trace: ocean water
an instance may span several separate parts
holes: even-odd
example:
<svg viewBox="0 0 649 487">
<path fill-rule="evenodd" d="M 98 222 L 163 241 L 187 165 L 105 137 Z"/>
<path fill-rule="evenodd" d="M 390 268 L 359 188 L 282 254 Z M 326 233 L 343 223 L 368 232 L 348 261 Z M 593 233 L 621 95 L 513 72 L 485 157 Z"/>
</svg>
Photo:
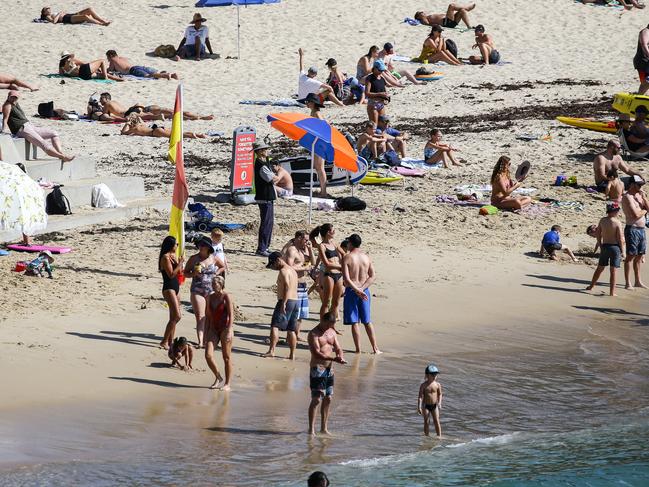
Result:
<svg viewBox="0 0 649 487">
<path fill-rule="evenodd" d="M 303 486 L 310 471 L 325 470 L 335 486 L 560 486 L 649 486 L 649 357 L 645 341 L 621 341 L 587 333 L 550 354 L 541 347 L 445 356 L 440 364 L 445 395 L 442 422 L 446 439 L 423 438 L 421 417 L 416 414 L 416 396 L 424 367 L 431 358 L 426 354 L 350 357 L 350 365 L 336 368 L 336 390 L 330 426 L 334 436 L 310 438 L 305 434 L 308 397 L 306 364 L 301 363 L 284 379 L 260 381 L 255 388 L 234 390 L 230 396 L 197 389 L 175 389 L 142 402 L 70 406 L 0 418 L 0 486 L 51 485 L 251 485 Z"/>
</svg>

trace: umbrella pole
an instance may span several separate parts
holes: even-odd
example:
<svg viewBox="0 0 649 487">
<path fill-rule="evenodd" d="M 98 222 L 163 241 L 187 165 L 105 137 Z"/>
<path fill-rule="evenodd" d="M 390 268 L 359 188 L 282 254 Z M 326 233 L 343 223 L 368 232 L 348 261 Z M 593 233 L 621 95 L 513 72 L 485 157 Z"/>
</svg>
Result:
<svg viewBox="0 0 649 487">
<path fill-rule="evenodd" d="M 308 223 L 310 226 L 312 223 L 312 210 L 313 188 L 313 179 L 315 150 L 315 146 L 318 139 L 316 136 L 312 145 L 311 150 L 311 162 L 310 181 L 309 200 Z"/>
<path fill-rule="evenodd" d="M 237 59 L 240 59 L 240 7 L 241 6 L 237 5 Z"/>
</svg>

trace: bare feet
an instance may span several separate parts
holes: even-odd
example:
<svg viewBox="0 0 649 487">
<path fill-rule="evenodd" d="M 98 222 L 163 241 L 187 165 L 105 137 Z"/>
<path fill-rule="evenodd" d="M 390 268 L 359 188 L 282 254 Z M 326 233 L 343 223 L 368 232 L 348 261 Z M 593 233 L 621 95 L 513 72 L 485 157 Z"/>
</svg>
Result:
<svg viewBox="0 0 649 487">
<path fill-rule="evenodd" d="M 228 384 L 224 384 L 220 389 L 220 390 L 225 391 L 229 391 L 231 390 L 231 386 Z"/>
<path fill-rule="evenodd" d="M 72 161 L 76 156 L 67 156 L 60 159 L 63 163 L 64 163 Z"/>
<path fill-rule="evenodd" d="M 274 352 L 270 352 L 270 351 L 260 355 L 263 358 L 274 358 Z"/>
<path fill-rule="evenodd" d="M 165 350 L 169 350 L 167 349 L 169 348 L 166 342 L 161 342 L 159 345 L 160 348 Z"/>
<path fill-rule="evenodd" d="M 634 287 L 629 284 L 626 284 L 625 287 L 626 290 L 634 290 Z"/>
<path fill-rule="evenodd" d="M 465 9 L 468 13 L 468 11 L 472 11 L 476 6 L 475 2 L 474 4 L 472 4 L 466 7 Z"/>
<path fill-rule="evenodd" d="M 172 58 L 170 58 L 174 61 L 180 61 L 181 57 L 180 59 L 180 56 L 176 55 Z"/>
<path fill-rule="evenodd" d="M 222 380 L 223 382 L 223 377 L 219 374 L 218 373 L 214 382 L 209 388 L 213 390 L 216 389 L 220 389 L 219 386 L 219 384 Z"/>
<path fill-rule="evenodd" d="M 315 436 L 315 431 L 313 429 L 309 429 L 308 434 L 310 436 Z"/>
<path fill-rule="evenodd" d="M 615 293 L 610 293 L 610 296 L 613 297 L 617 297 L 618 295 L 614 292 Z"/>
<path fill-rule="evenodd" d="M 320 433 L 326 435 L 331 436 L 331 433 L 325 428 L 326 429 L 321 429 Z"/>
<path fill-rule="evenodd" d="M 594 286 L 592 285 L 590 285 L 585 289 L 589 291 L 593 289 Z"/>
<path fill-rule="evenodd" d="M 636 282 L 634 285 L 634 287 L 638 288 L 647 289 L 647 286 L 645 285 L 641 282 Z"/>
<path fill-rule="evenodd" d="M 175 73 L 171 73 L 170 76 L 173 79 L 178 80 L 179 78 L 177 74 Z"/>
<path fill-rule="evenodd" d="M 378 349 L 376 349 L 371 353 L 378 355 L 384 353 Z"/>
<path fill-rule="evenodd" d="M 200 117 L 200 120 L 213 120 L 215 118 L 214 115 L 210 115 L 206 116 Z"/>
</svg>

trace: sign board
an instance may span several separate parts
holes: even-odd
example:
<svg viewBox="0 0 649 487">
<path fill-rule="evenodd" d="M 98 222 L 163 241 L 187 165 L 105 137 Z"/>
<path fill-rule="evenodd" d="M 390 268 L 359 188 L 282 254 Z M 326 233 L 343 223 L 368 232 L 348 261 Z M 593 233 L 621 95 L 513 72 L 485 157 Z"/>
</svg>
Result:
<svg viewBox="0 0 649 487">
<path fill-rule="evenodd" d="M 254 179 L 254 154 L 252 150 L 252 145 L 256 139 L 256 131 L 254 127 L 246 126 L 238 126 L 233 133 L 233 144 L 231 164 L 230 187 L 231 193 L 248 193 L 252 191 Z"/>
</svg>

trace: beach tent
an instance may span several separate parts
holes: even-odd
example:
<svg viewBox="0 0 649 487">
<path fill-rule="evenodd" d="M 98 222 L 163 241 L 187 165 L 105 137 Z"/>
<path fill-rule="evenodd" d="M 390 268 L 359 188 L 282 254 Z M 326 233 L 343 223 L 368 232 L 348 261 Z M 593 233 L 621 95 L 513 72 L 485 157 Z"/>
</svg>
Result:
<svg viewBox="0 0 649 487">
<path fill-rule="evenodd" d="M 235 5 L 237 8 L 237 58 L 240 59 L 240 6 L 256 5 L 265 4 L 279 3 L 281 0 L 200 0 L 194 5 L 197 7 L 217 7 Z"/>
</svg>

